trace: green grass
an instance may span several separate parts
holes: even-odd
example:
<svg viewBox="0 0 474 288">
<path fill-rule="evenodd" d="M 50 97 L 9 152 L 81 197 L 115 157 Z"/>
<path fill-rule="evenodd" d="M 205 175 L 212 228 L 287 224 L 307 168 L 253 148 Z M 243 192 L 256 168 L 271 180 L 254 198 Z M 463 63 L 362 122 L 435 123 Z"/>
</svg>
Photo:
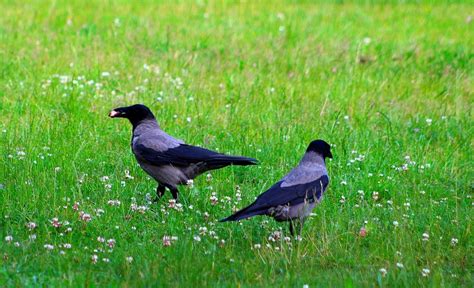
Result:
<svg viewBox="0 0 474 288">
<path fill-rule="evenodd" d="M 282 287 L 433 286 L 473 286 L 473 120 L 472 116 L 474 35 L 472 3 L 406 4 L 323 4 L 249 1 L 245 3 L 172 2 L 131 4 L 127 1 L 104 1 L 85 4 L 69 1 L 1 2 L 0 7 L 0 185 L 0 286 L 85 286 Z M 144 195 L 154 193 L 156 185 L 137 165 L 129 146 L 131 127 L 125 120 L 110 120 L 106 114 L 114 107 L 141 102 L 152 108 L 165 131 L 190 143 L 225 152 L 259 158 L 261 165 L 253 167 L 231 167 L 213 172 L 211 182 L 203 174 L 191 187 L 181 187 L 182 212 L 168 208 L 169 192 L 159 204 L 148 205 Z M 319 137 L 333 144 L 334 159 L 328 163 L 331 182 L 325 198 L 305 225 L 302 241 L 268 241 L 271 232 L 281 229 L 285 237 L 288 233 L 287 226 L 261 217 L 238 223 L 215 222 L 251 201 L 296 165 L 308 142 Z M 98 236 L 117 241 L 113 251 L 97 240 Z M 85 223 L 78 218 L 80 210 L 92 214 L 92 221 Z M 149 207 L 143 214 L 129 208 L 135 203 Z M 164 235 L 179 237 L 168 247 L 163 246 Z M 202 227 L 208 228 L 200 242 L 193 240 Z M 209 198 L 214 191 L 221 202 L 213 207 Z M 57 229 L 49 222 L 56 217 L 64 224 Z M 110 199 L 119 199 L 120 206 L 108 206 Z M 31 221 L 38 227 L 30 232 L 25 225 Z M 365 226 L 369 234 L 359 238 L 359 230 Z M 237 202 L 236 187 L 240 187 L 242 200 Z M 92 264 L 91 255 L 98 255 L 98 263 Z M 424 268 L 431 270 L 428 276 L 421 276 Z M 423 233 L 429 233 L 429 241 L 423 241 Z M 77 212 L 72 208 L 75 202 L 80 202 Z M 135 178 L 127 180 L 126 169 Z M 73 245 L 70 250 L 61 246 L 66 243 Z M 43 245 L 54 245 L 50 252 Z M 387 269 L 385 277 L 379 270 Z"/>
</svg>

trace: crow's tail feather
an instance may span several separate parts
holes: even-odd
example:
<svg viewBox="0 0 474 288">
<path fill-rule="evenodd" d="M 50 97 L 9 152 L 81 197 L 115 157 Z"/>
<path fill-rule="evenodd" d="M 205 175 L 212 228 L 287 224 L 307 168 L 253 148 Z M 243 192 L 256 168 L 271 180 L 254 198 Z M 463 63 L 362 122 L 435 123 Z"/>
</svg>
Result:
<svg viewBox="0 0 474 288">
<path fill-rule="evenodd" d="M 236 221 L 242 220 L 250 217 L 265 214 L 265 210 L 264 210 L 257 208 L 252 204 L 252 205 L 238 211 L 232 215 L 226 218 L 219 220 L 219 222 Z"/>
<path fill-rule="evenodd" d="M 241 166 L 252 165 L 257 165 L 259 161 L 253 158 L 252 158 L 240 156 L 233 156 L 223 155 L 221 154 L 219 155 L 211 158 L 205 161 L 211 167 L 221 167 L 231 165 L 237 165 Z"/>
</svg>

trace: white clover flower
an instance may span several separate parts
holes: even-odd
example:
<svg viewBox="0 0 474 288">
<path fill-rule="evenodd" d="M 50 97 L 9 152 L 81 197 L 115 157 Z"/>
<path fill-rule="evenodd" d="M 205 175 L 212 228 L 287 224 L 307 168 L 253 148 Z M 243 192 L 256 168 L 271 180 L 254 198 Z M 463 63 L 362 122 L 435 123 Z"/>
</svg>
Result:
<svg viewBox="0 0 474 288">
<path fill-rule="evenodd" d="M 206 235 L 206 234 L 208 230 L 206 227 L 201 227 L 200 226 L 199 231 L 201 235 Z"/>
<path fill-rule="evenodd" d="M 346 199 L 345 196 L 342 195 L 339 201 L 341 204 L 345 203 Z"/>
<path fill-rule="evenodd" d="M 163 246 L 167 247 L 170 246 L 171 246 L 171 237 L 166 235 L 164 237 L 163 235 L 162 242 Z"/>
<path fill-rule="evenodd" d="M 383 277 L 385 277 L 387 273 L 387 270 L 384 268 L 380 268 L 379 271 Z"/>
<path fill-rule="evenodd" d="M 37 224 L 33 222 L 30 222 L 26 224 L 27 228 L 30 230 L 32 230 L 36 228 L 37 226 Z"/>
<path fill-rule="evenodd" d="M 424 277 L 426 277 L 430 274 L 430 270 L 427 268 L 423 268 L 421 274 L 422 272 L 422 276 Z"/>
<path fill-rule="evenodd" d="M 398 268 L 403 269 L 404 267 L 405 266 L 401 263 L 397 262 L 396 265 Z"/>
<path fill-rule="evenodd" d="M 91 260 L 93 264 L 96 264 L 98 260 L 98 256 L 94 254 L 94 255 L 91 256 Z"/>
<path fill-rule="evenodd" d="M 201 241 L 201 237 L 197 235 L 196 234 L 193 238 L 195 241 L 200 242 Z"/>
<path fill-rule="evenodd" d="M 400 226 L 399 225 L 399 222 L 397 221 L 393 221 L 392 224 L 396 227 Z"/>
<path fill-rule="evenodd" d="M 459 240 L 456 238 L 452 238 L 451 241 L 451 245 L 454 246 L 458 244 Z"/>
<path fill-rule="evenodd" d="M 428 241 L 430 237 L 428 233 L 426 232 L 422 234 L 423 239 L 421 240 L 425 241 Z"/>
<path fill-rule="evenodd" d="M 426 120 L 427 125 L 431 125 L 432 123 L 432 119 L 428 118 Z"/>
<path fill-rule="evenodd" d="M 14 241 L 13 240 L 13 236 L 9 235 L 8 234 L 5 238 L 5 241 L 10 242 Z"/>
<path fill-rule="evenodd" d="M 134 259 L 133 258 L 132 256 L 129 256 L 125 258 L 128 263 L 132 263 Z"/>
<path fill-rule="evenodd" d="M 54 249 L 54 246 L 50 244 L 45 244 L 44 247 L 46 250 L 50 250 L 49 251 Z"/>
<path fill-rule="evenodd" d="M 116 244 L 116 240 L 114 239 L 108 239 L 107 242 L 107 246 L 108 244 L 109 248 L 114 248 L 115 244 Z"/>
<path fill-rule="evenodd" d="M 82 211 L 79 214 L 80 220 L 84 221 L 85 222 L 90 222 L 92 219 L 91 215 Z"/>
<path fill-rule="evenodd" d="M 260 249 L 261 248 L 261 244 L 254 244 L 253 248 L 256 249 Z"/>
<path fill-rule="evenodd" d="M 211 205 L 212 205 L 214 206 L 218 204 L 218 200 L 219 200 L 216 196 L 212 196 L 210 197 Z"/>
<path fill-rule="evenodd" d="M 107 203 L 108 205 L 113 206 L 118 206 L 122 203 L 118 200 L 109 200 Z"/>
</svg>

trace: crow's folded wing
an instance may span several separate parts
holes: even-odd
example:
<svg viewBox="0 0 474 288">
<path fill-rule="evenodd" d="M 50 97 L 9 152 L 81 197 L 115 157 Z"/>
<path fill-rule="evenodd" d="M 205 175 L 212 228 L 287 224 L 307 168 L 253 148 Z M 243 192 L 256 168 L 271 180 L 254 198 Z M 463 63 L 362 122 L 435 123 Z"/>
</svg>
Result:
<svg viewBox="0 0 474 288">
<path fill-rule="evenodd" d="M 226 155 L 223 155 L 213 151 L 199 147 L 185 144 L 180 144 L 176 147 L 165 149 L 158 149 L 147 146 L 143 144 L 136 144 L 134 147 L 134 151 L 137 157 L 153 165 L 164 165 L 187 166 L 194 163 L 205 162 L 211 159 L 215 159 Z"/>
<path fill-rule="evenodd" d="M 284 181 L 278 182 L 265 192 L 258 197 L 254 204 L 256 208 L 269 208 L 281 205 L 295 205 L 305 202 L 303 201 L 313 202 L 320 199 L 326 188 L 329 183 L 329 179 L 327 175 L 323 175 L 312 182 L 290 186 L 284 186 Z"/>
</svg>

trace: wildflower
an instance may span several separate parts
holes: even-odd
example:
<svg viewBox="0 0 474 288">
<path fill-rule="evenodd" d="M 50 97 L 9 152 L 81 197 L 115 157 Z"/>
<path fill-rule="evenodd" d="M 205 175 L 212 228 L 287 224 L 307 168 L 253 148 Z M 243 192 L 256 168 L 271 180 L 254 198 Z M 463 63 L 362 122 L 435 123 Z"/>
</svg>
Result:
<svg viewBox="0 0 474 288">
<path fill-rule="evenodd" d="M 16 247 L 20 247 L 20 243 L 18 242 L 14 242 L 14 246 Z"/>
<path fill-rule="evenodd" d="M 176 200 L 174 199 L 170 199 L 169 201 L 168 208 L 175 208 L 176 202 Z"/>
<path fill-rule="evenodd" d="M 382 269 L 379 269 L 380 274 L 381 272 L 382 277 L 385 277 L 387 273 L 387 270 L 384 268 L 380 268 Z"/>
<path fill-rule="evenodd" d="M 371 38 L 367 37 L 363 38 L 363 42 L 366 46 L 367 45 L 371 43 Z"/>
<path fill-rule="evenodd" d="M 102 258 L 103 262 L 108 263 L 110 262 L 109 258 L 103 258 L 103 260 Z"/>
<path fill-rule="evenodd" d="M 30 230 L 32 230 L 36 228 L 37 226 L 37 224 L 33 222 L 30 222 L 26 224 L 27 228 Z"/>
<path fill-rule="evenodd" d="M 428 118 L 427 117 L 426 122 L 428 126 L 432 124 L 432 119 Z"/>
<path fill-rule="evenodd" d="M 359 232 L 359 236 L 363 238 L 367 236 L 367 231 L 365 227 L 361 227 Z"/>
<path fill-rule="evenodd" d="M 105 238 L 100 236 L 98 238 L 97 236 L 97 241 L 103 243 L 105 242 Z"/>
<path fill-rule="evenodd" d="M 427 268 L 423 268 L 421 274 L 422 272 L 422 276 L 424 277 L 426 277 L 430 274 L 430 270 Z"/>
<path fill-rule="evenodd" d="M 53 227 L 58 228 L 62 226 L 62 223 L 57 219 L 59 218 L 52 218 L 54 219 L 50 220 L 50 224 L 51 223 Z"/>
<path fill-rule="evenodd" d="M 125 258 L 128 263 L 132 263 L 134 259 L 133 258 L 132 256 L 129 256 Z"/>
<path fill-rule="evenodd" d="M 5 241 L 9 242 L 13 241 L 13 236 L 9 235 L 5 237 Z"/>
<path fill-rule="evenodd" d="M 116 244 L 116 240 L 114 239 L 108 239 L 107 242 L 107 246 L 108 244 L 109 248 L 114 248 L 115 244 Z"/>
<path fill-rule="evenodd" d="M 79 214 L 80 221 L 81 220 L 85 222 L 90 222 L 92 219 L 91 215 L 87 213 L 86 213 L 83 211 L 82 210 Z"/>
<path fill-rule="evenodd" d="M 194 181 L 192 179 L 188 179 L 190 180 L 187 180 L 186 185 L 190 187 L 191 188 L 195 187 L 194 186 L 193 183 L 194 185 Z"/>
<path fill-rule="evenodd" d="M 274 231 L 268 238 L 268 240 L 273 242 L 277 241 L 281 238 L 282 234 L 281 231 Z"/>
<path fill-rule="evenodd" d="M 73 206 L 73 210 L 76 211 L 79 209 L 79 204 L 80 206 L 79 202 L 75 202 Z"/>
<path fill-rule="evenodd" d="M 134 179 L 134 177 L 130 175 L 130 171 L 129 170 L 125 170 L 125 178 L 127 179 L 131 179 L 129 180 Z"/>
<path fill-rule="evenodd" d="M 208 229 L 205 227 L 201 227 L 200 226 L 199 231 L 201 235 L 206 235 Z"/>
<path fill-rule="evenodd" d="M 199 242 L 201 241 L 201 240 L 200 236 L 196 235 L 192 238 L 196 241 Z"/>
<path fill-rule="evenodd" d="M 110 73 L 106 71 L 105 71 L 101 73 L 101 76 L 104 77 L 109 77 L 110 75 Z"/>
<path fill-rule="evenodd" d="M 375 191 L 372 193 L 372 198 L 375 202 L 376 201 L 379 199 L 379 193 Z"/>
<path fill-rule="evenodd" d="M 338 201 L 342 204 L 345 203 L 346 199 L 345 196 L 342 195 L 340 200 Z"/>
<path fill-rule="evenodd" d="M 49 251 L 54 249 L 54 246 L 50 244 L 45 244 L 44 247 L 45 249 L 49 250 Z"/>
<path fill-rule="evenodd" d="M 63 244 L 63 248 L 67 249 L 71 249 L 72 247 L 72 245 L 68 243 L 64 243 L 66 244 Z"/>
<path fill-rule="evenodd" d="M 451 245 L 454 246 L 457 244 L 458 244 L 459 240 L 456 238 L 452 238 L 451 241 Z"/>
<path fill-rule="evenodd" d="M 95 264 L 96 264 L 98 260 L 98 256 L 95 254 L 91 256 L 92 263 Z"/>
<path fill-rule="evenodd" d="M 256 249 L 260 249 L 261 248 L 261 244 L 254 244 L 253 248 Z"/>
<path fill-rule="evenodd" d="M 397 221 L 393 221 L 393 225 L 396 227 L 400 226 L 399 225 L 399 222 Z"/>
<path fill-rule="evenodd" d="M 207 173 L 206 178 L 206 179 L 209 183 L 212 179 L 212 174 L 211 173 Z"/>
<path fill-rule="evenodd" d="M 423 239 L 421 240 L 425 241 L 428 241 L 430 236 L 428 236 L 430 235 L 426 232 L 422 234 Z"/>
<path fill-rule="evenodd" d="M 29 239 L 32 241 L 36 240 L 37 237 L 36 234 L 31 234 L 33 235 L 29 235 Z"/>
<path fill-rule="evenodd" d="M 109 200 L 107 203 L 108 205 L 113 206 L 118 206 L 122 203 L 118 200 Z"/>
<path fill-rule="evenodd" d="M 164 236 L 163 236 L 162 240 L 163 246 L 167 247 L 170 246 L 171 246 L 171 237 L 166 235 Z"/>
<path fill-rule="evenodd" d="M 339 183 L 342 185 L 347 185 L 347 181 L 343 180 Z"/>
<path fill-rule="evenodd" d="M 218 200 L 220 200 L 215 196 L 214 195 L 210 197 L 211 205 L 215 206 L 216 205 L 218 204 Z"/>
<path fill-rule="evenodd" d="M 109 180 L 109 177 L 107 176 L 103 176 L 99 179 L 103 182 L 105 182 Z"/>
<path fill-rule="evenodd" d="M 397 264 L 396 262 L 396 266 L 401 269 L 405 268 L 404 267 L 404 265 L 403 264 L 398 262 Z"/>
<path fill-rule="evenodd" d="M 221 239 L 219 243 L 219 245 L 221 248 L 225 246 L 226 241 L 223 239 Z"/>
</svg>

